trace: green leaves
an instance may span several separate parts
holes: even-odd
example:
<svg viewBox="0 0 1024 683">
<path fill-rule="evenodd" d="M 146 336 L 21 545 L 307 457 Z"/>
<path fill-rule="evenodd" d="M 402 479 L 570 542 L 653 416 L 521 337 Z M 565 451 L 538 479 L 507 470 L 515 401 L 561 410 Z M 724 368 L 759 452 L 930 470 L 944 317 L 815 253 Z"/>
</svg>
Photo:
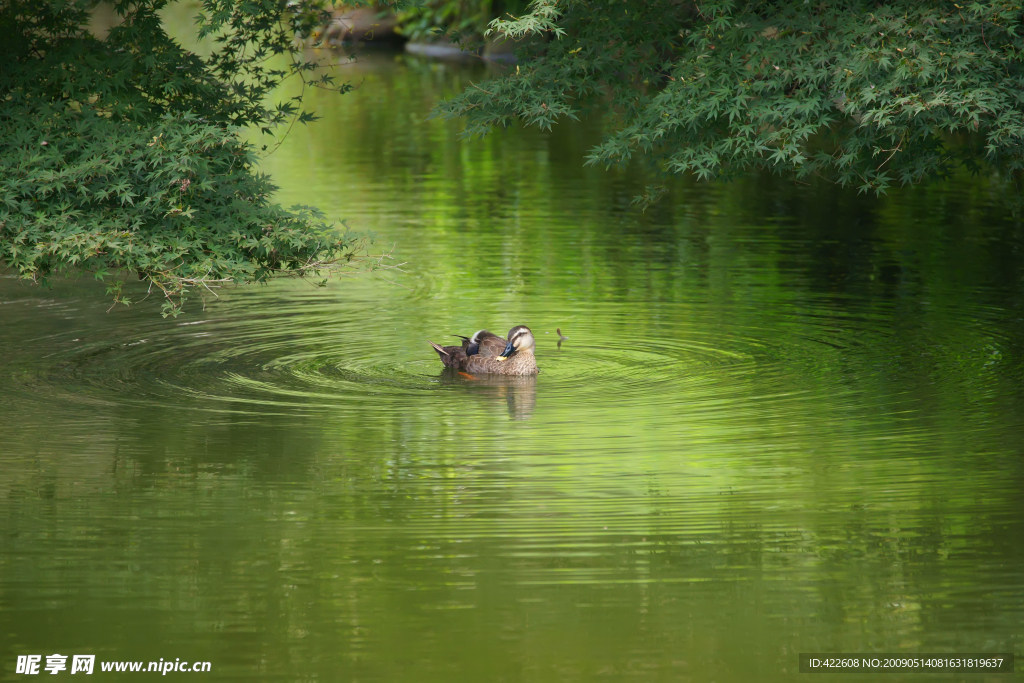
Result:
<svg viewBox="0 0 1024 683">
<path fill-rule="evenodd" d="M 639 160 L 662 174 L 693 174 L 700 178 L 725 178 L 752 169 L 766 169 L 803 178 L 813 175 L 881 194 L 894 183 L 906 184 L 949 175 L 960 167 L 976 172 L 984 164 L 1015 176 L 1024 170 L 1024 40 L 1021 4 L 999 0 L 964 5 L 910 2 L 720 2 L 535 0 L 526 16 L 492 22 L 492 32 L 525 41 L 516 72 L 472 88 L 436 108 L 436 116 L 466 118 L 468 134 L 479 134 L 517 119 L 546 129 L 559 119 L 600 111 L 609 125 L 606 137 L 590 154 L 588 162 L 609 166 Z"/>
<path fill-rule="evenodd" d="M 114 6 L 123 19 L 103 41 L 87 32 L 90 0 L 0 0 L 0 31 L 18 38 L 0 44 L 4 68 L 0 73 L 0 262 L 31 281 L 44 281 L 51 274 L 83 269 L 111 282 L 110 293 L 120 302 L 123 279 L 136 274 L 165 296 L 164 314 L 177 315 L 190 290 L 208 291 L 219 284 L 261 282 L 278 273 L 309 274 L 357 266 L 361 240 L 324 222 L 318 213 L 298 207 L 288 210 L 269 202 L 275 187 L 255 170 L 256 153 L 237 136 L 239 126 L 254 125 L 267 130 L 295 118 L 304 123 L 316 120 L 293 99 L 275 106 L 267 99 L 282 78 L 310 74 L 310 66 L 299 57 L 300 40 L 323 22 L 323 3 L 317 0 L 203 0 L 199 33 L 213 37 L 220 47 L 205 60 L 182 49 L 164 34 L 157 13 L 165 0 L 119 1 Z M 285 71 L 266 68 L 267 55 L 287 54 L 290 66 Z M 329 79 L 316 77 L 313 84 L 329 85 Z"/>
<path fill-rule="evenodd" d="M 404 5 L 397 16 L 399 33 L 414 41 L 432 42 L 442 38 L 467 50 L 476 50 L 483 47 L 482 39 L 488 31 L 488 25 L 497 13 L 517 13 L 526 8 L 524 0 L 421 0 L 416 2 L 396 3 Z M 385 3 L 377 3 L 378 8 Z"/>
</svg>

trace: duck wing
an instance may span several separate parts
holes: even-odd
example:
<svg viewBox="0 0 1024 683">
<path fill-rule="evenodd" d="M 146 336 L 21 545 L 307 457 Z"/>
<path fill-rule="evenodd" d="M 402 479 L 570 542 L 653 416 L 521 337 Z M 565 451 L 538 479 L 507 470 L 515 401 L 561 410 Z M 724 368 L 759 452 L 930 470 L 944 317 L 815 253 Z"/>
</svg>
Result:
<svg viewBox="0 0 1024 683">
<path fill-rule="evenodd" d="M 484 329 L 475 334 L 470 343 L 471 349 L 474 343 L 478 346 L 477 354 L 483 357 L 499 357 L 506 347 L 507 343 L 505 339 Z"/>
<path fill-rule="evenodd" d="M 486 330 L 479 330 L 471 337 L 466 337 L 462 335 L 452 335 L 462 340 L 461 346 L 442 346 L 429 342 L 439 355 L 442 362 L 446 367 L 453 367 L 463 369 L 470 367 L 471 359 L 474 366 L 484 367 L 490 360 L 499 357 L 508 344 L 505 339 Z"/>
</svg>

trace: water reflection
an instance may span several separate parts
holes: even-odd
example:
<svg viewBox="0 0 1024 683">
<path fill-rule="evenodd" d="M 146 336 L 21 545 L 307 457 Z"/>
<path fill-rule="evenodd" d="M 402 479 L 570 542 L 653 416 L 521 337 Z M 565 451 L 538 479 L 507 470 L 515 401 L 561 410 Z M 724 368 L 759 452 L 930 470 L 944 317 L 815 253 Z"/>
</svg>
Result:
<svg viewBox="0 0 1024 683">
<path fill-rule="evenodd" d="M 489 405 L 505 405 L 512 420 L 523 420 L 532 416 L 537 400 L 537 376 L 507 376 L 484 374 L 471 375 L 448 367 L 439 375 L 442 385 L 458 389 L 465 393 L 454 393 L 453 401 L 477 402 Z"/>
</svg>

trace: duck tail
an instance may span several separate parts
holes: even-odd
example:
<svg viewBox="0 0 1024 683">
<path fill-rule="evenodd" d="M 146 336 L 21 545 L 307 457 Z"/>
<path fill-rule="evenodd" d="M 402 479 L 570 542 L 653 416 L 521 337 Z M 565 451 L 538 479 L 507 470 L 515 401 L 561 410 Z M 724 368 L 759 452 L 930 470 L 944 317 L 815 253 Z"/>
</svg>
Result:
<svg viewBox="0 0 1024 683">
<path fill-rule="evenodd" d="M 442 362 L 444 362 L 450 359 L 450 353 L 446 349 L 439 345 L 433 342 L 428 340 L 428 342 L 434 349 L 438 353 L 441 358 Z"/>
<path fill-rule="evenodd" d="M 466 357 L 465 346 L 466 342 L 461 346 L 442 346 L 428 340 L 430 344 L 438 354 L 442 363 L 446 367 L 460 367 Z"/>
</svg>

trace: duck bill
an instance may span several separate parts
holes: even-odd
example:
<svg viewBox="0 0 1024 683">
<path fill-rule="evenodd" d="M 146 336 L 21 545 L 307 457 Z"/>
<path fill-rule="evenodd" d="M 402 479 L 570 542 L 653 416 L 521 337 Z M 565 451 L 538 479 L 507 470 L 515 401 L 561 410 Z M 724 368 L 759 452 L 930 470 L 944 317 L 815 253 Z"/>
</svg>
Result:
<svg viewBox="0 0 1024 683">
<path fill-rule="evenodd" d="M 503 361 L 507 359 L 511 355 L 515 352 L 515 349 L 511 342 L 509 342 L 500 356 L 496 357 L 498 361 Z"/>
</svg>

